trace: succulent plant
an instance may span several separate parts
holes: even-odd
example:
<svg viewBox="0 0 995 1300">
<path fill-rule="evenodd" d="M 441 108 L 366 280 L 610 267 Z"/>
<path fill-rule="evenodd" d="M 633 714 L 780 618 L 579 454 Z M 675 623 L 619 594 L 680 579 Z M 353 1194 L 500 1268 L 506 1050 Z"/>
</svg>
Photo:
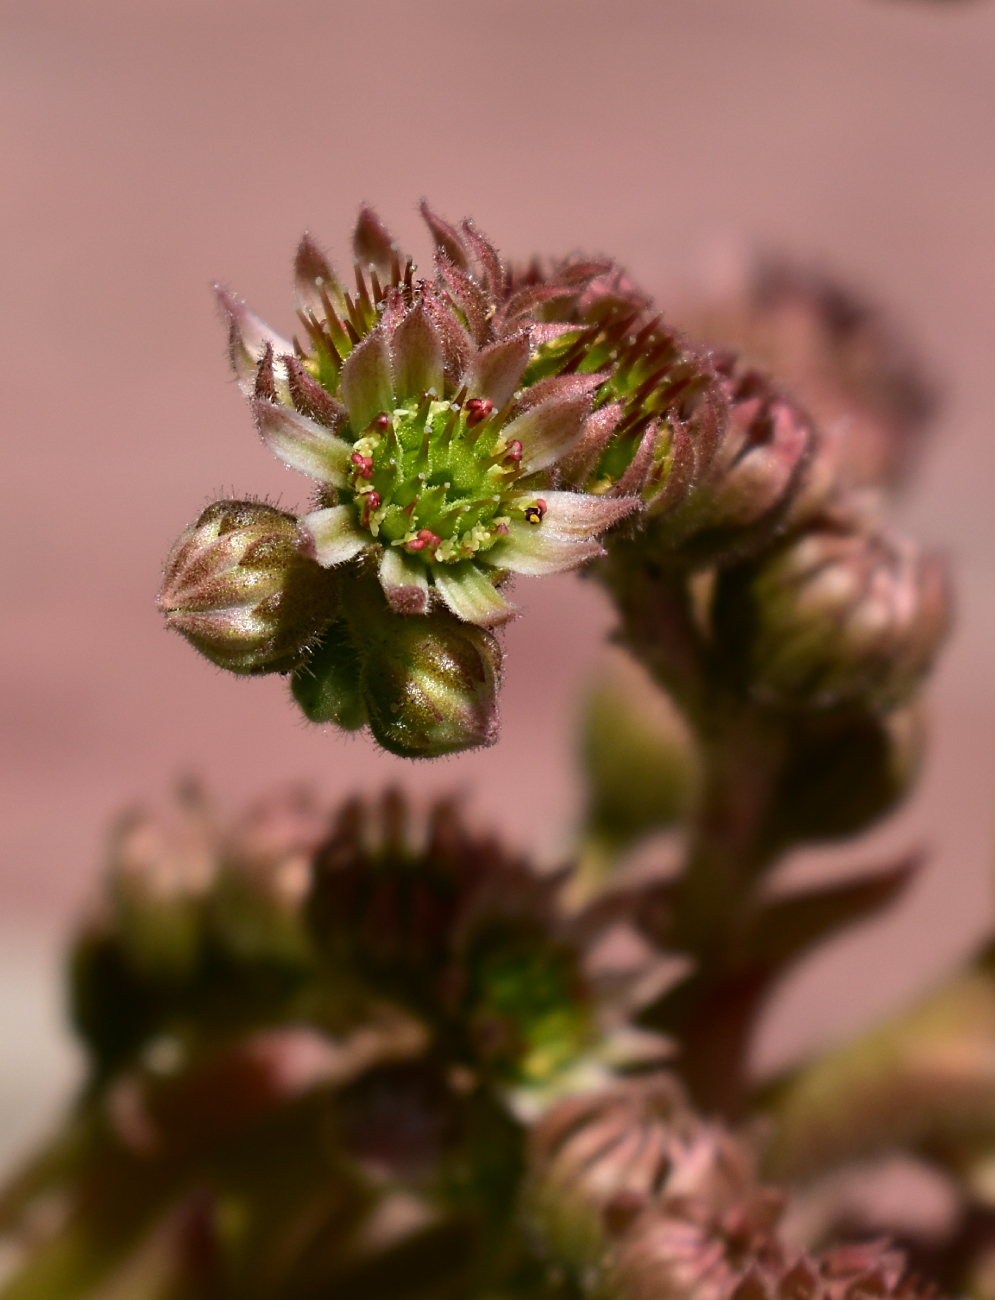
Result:
<svg viewBox="0 0 995 1300">
<path fill-rule="evenodd" d="M 329 808 L 297 791 L 271 797 L 227 829 L 193 787 L 166 821 L 132 812 L 111 835 L 106 889 L 71 951 L 71 1011 L 89 1058 L 89 1078 L 59 1137 L 0 1196 L 0 1249 L 17 1260 L 2 1300 L 801 1300 L 915 1300 L 928 1294 L 889 1243 L 823 1240 L 849 1226 L 799 1211 L 816 1193 L 797 1184 L 893 1146 L 933 1165 L 955 1190 L 949 1222 L 935 1242 L 901 1241 L 952 1290 L 991 1300 L 995 1245 L 990 1078 L 993 1002 L 990 951 L 922 1008 L 774 1085 L 759 1089 L 749 1067 L 756 1026 L 773 988 L 817 943 L 889 906 L 916 875 L 918 852 L 826 884 L 774 889 L 773 872 L 794 847 L 856 835 L 895 808 L 912 786 L 922 751 L 921 687 L 950 623 L 945 566 L 887 530 L 852 485 L 896 477 L 907 453 L 916 389 L 871 315 L 840 322 L 842 307 L 810 286 L 781 293 L 813 326 L 819 361 L 788 374 L 791 393 L 745 358 L 687 340 L 612 261 L 573 258 L 507 266 L 471 221 L 453 226 L 422 205 L 435 250 L 434 277 L 423 280 L 369 207 L 354 229 L 355 290 L 347 290 L 309 235 L 296 253 L 299 335 L 283 340 L 226 290 L 218 290 L 235 371 L 267 447 L 316 486 L 302 516 L 252 499 L 215 501 L 182 535 L 167 559 L 159 603 L 168 624 L 215 664 L 240 674 L 282 673 L 309 721 L 360 730 L 400 757 L 433 757 L 495 742 L 510 577 L 586 569 L 601 582 L 617 613 L 615 669 L 597 684 L 583 713 L 585 795 L 573 863 L 543 870 L 469 826 L 453 799 L 418 814 L 397 791 Z M 867 416 L 848 441 L 821 425 L 829 380 Z"/>
</svg>

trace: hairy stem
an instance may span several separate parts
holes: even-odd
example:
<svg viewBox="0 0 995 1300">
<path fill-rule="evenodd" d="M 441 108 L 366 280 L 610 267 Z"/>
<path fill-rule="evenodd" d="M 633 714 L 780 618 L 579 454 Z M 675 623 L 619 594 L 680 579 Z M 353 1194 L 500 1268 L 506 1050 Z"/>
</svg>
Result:
<svg viewBox="0 0 995 1300">
<path fill-rule="evenodd" d="M 694 958 L 696 973 L 649 1012 L 654 1024 L 682 1040 L 682 1071 L 699 1105 L 735 1115 L 746 1101 L 746 1062 L 756 1016 L 769 983 L 749 967 L 749 940 L 756 909 L 758 883 L 777 855 L 770 833 L 771 811 L 790 744 L 783 728 L 769 713 L 743 697 L 726 679 L 697 623 L 687 574 L 637 558 L 634 544 L 624 544 L 608 559 L 602 574 L 622 617 L 620 639 L 675 701 L 695 732 L 702 762 L 703 784 L 691 824 L 686 865 L 675 893 L 666 932 L 656 937 Z"/>
</svg>

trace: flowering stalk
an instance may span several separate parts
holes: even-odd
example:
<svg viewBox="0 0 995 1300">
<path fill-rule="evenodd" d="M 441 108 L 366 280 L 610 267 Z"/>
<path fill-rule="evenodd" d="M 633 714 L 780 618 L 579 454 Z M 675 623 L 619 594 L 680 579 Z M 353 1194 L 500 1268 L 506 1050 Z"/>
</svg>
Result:
<svg viewBox="0 0 995 1300">
<path fill-rule="evenodd" d="M 435 757 L 494 742 L 511 578 L 587 568 L 614 601 L 630 676 L 601 687 L 585 714 L 586 821 L 578 867 L 544 872 L 466 827 L 450 801 L 417 818 L 398 793 L 328 811 L 300 794 L 270 800 L 233 829 L 218 828 L 204 799 L 187 790 L 170 825 L 134 814 L 113 835 L 107 890 L 72 952 L 73 1016 L 91 1060 L 88 1085 L 62 1136 L 0 1199 L 0 1229 L 23 1255 L 11 1299 L 290 1300 L 328 1295 L 543 1300 L 912 1300 L 921 1293 L 899 1253 L 875 1243 L 833 1250 L 811 1232 L 804 1249 L 781 1222 L 788 1193 L 760 1183 L 754 1142 L 724 1123 L 767 1116 L 767 1165 L 795 1178 L 903 1137 L 982 1195 L 990 1182 L 991 953 L 922 1011 L 759 1098 L 745 1068 L 756 1018 L 773 984 L 811 945 L 892 902 L 916 871 L 914 854 L 850 881 L 772 897 L 768 873 L 791 846 L 856 834 L 892 808 L 912 784 L 922 746 L 918 694 L 950 622 L 944 565 L 888 531 L 853 485 L 898 477 L 909 447 L 893 354 L 866 320 L 847 350 L 831 312 L 816 309 L 816 358 L 787 392 L 746 358 L 689 342 L 611 262 L 574 259 L 509 268 L 469 220 L 453 227 L 422 205 L 435 248 L 434 277 L 421 280 L 373 211 L 362 208 L 354 234 L 355 288 L 347 288 L 309 236 L 296 253 L 299 334 L 283 339 L 221 288 L 232 364 L 265 445 L 313 484 L 314 498 L 299 515 L 253 499 L 215 501 L 180 537 L 167 559 L 158 603 L 167 623 L 213 663 L 244 676 L 280 672 L 309 720 L 369 732 L 382 747 L 404 757 Z M 881 435 L 872 457 L 810 415 L 797 396 L 818 371 L 823 412 L 853 397 Z M 652 833 L 685 830 L 684 868 L 669 877 L 622 858 Z M 936 1121 L 938 1095 L 957 1099 L 956 1116 Z"/>
</svg>

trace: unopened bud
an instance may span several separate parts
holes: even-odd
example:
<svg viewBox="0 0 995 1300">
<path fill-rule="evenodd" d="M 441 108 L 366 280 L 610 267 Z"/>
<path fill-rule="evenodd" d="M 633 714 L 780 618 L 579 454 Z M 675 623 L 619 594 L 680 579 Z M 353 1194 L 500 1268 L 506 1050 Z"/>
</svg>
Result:
<svg viewBox="0 0 995 1300">
<path fill-rule="evenodd" d="M 791 760 L 784 772 L 775 798 L 777 835 L 786 842 L 831 840 L 858 834 L 894 808 L 912 788 L 920 770 L 927 730 L 921 706 L 914 703 L 884 714 L 862 710 L 807 712 L 800 715 L 792 736 Z"/>
<path fill-rule="evenodd" d="M 335 612 L 337 578 L 303 553 L 297 519 L 292 515 L 258 501 L 218 501 L 209 506 L 178 540 L 167 559 L 158 604 L 169 625 L 185 636 L 196 649 L 217 665 L 241 675 L 288 671 L 295 667 Z"/>
<path fill-rule="evenodd" d="M 910 698 L 929 668 L 950 624 L 950 606 L 946 567 L 937 556 L 923 554 L 911 543 L 865 527 L 855 518 L 826 518 L 816 527 L 788 541 L 756 563 L 721 573 L 716 590 L 714 617 L 717 637 L 732 661 L 738 661 L 754 694 L 774 704 L 821 708 L 856 705 L 886 710 Z"/>
<path fill-rule="evenodd" d="M 755 552 L 778 527 L 800 493 L 807 492 L 819 442 L 813 422 L 802 409 L 784 397 L 764 375 L 732 368 L 713 388 L 685 428 L 673 431 L 675 457 L 679 440 L 690 438 L 699 451 L 692 461 L 685 456 L 686 484 L 676 471 L 649 504 L 649 512 L 656 515 L 651 534 L 656 549 L 698 564 L 723 562 Z"/>
<path fill-rule="evenodd" d="M 203 942 L 205 901 L 215 873 L 216 848 L 200 797 L 188 791 L 173 818 L 163 821 L 141 813 L 124 820 L 113 837 L 109 882 L 115 934 L 130 968 L 143 978 L 170 983 L 190 979 L 199 964 Z"/>
<path fill-rule="evenodd" d="M 672 826 L 687 812 L 697 780 L 697 760 L 688 730 L 668 698 L 628 656 L 616 651 L 609 656 L 586 702 L 582 724 L 581 751 L 588 792 L 586 831 L 611 856 L 635 843 L 640 837 Z"/>
<path fill-rule="evenodd" d="M 572 1097 L 553 1107 L 535 1126 L 530 1136 L 529 1211 L 555 1256 L 580 1269 L 602 1258 L 609 1239 L 624 1230 L 654 1200 L 670 1169 L 673 1152 L 701 1126 L 687 1107 L 678 1083 L 664 1074 L 650 1080 L 626 1082 L 603 1092 Z"/>
<path fill-rule="evenodd" d="M 345 730 L 355 730 L 366 724 L 367 716 L 360 689 L 360 660 L 358 650 L 346 621 L 340 618 L 330 626 L 294 673 L 291 682 L 294 699 L 309 720 L 321 724 L 333 723 Z"/>
<path fill-rule="evenodd" d="M 501 672 L 501 650 L 493 634 L 443 612 L 420 616 L 395 615 L 385 606 L 376 626 L 363 629 L 361 687 L 372 734 L 385 749 L 404 757 L 433 757 L 494 743 L 498 730 L 497 696 Z"/>
</svg>

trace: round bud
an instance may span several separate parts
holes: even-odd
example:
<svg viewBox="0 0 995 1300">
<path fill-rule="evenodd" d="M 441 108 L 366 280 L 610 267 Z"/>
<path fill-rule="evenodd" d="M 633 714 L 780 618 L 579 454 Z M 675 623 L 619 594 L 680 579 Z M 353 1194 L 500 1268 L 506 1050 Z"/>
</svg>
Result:
<svg viewBox="0 0 995 1300">
<path fill-rule="evenodd" d="M 497 696 L 501 672 L 501 650 L 493 634 L 443 612 L 414 616 L 394 614 L 383 601 L 374 618 L 366 611 L 357 626 L 362 665 L 360 684 L 370 728 L 376 740 L 387 750 L 402 757 L 433 757 L 494 743 L 498 730 Z"/>
<path fill-rule="evenodd" d="M 914 703 L 884 714 L 861 710 L 804 712 L 791 732 L 791 760 L 786 767 L 776 794 L 775 817 L 778 837 L 784 842 L 831 840 L 851 836 L 863 831 L 895 807 L 911 789 L 919 773 L 924 750 L 926 726 L 921 707 Z"/>
<path fill-rule="evenodd" d="M 855 705 L 887 710 L 909 698 L 925 676 L 950 625 L 950 606 L 946 567 L 937 556 L 923 554 L 911 543 L 865 527 L 855 518 L 824 517 L 816 527 L 788 540 L 758 561 L 721 573 L 716 587 L 714 621 L 717 639 L 757 697 L 776 705 L 826 708 Z"/>
<path fill-rule="evenodd" d="M 272 795 L 254 807 L 228 842 L 210 899 L 210 920 L 212 932 L 226 952 L 237 961 L 265 968 L 299 970 L 307 966 L 311 956 L 303 912 L 311 881 L 311 861 L 327 833 L 327 817 L 302 790 L 291 790 Z"/>
<path fill-rule="evenodd" d="M 238 674 L 287 672 L 300 662 L 306 650 L 335 613 L 337 578 L 304 554 L 296 516 L 257 501 L 218 501 L 209 506 L 176 542 L 168 558 L 157 604 L 169 623 L 212 663 Z"/>
<path fill-rule="evenodd" d="M 216 845 L 202 805 L 188 797 L 170 822 L 139 813 L 124 820 L 113 836 L 109 884 L 113 929 L 128 966 L 141 977 L 154 982 L 177 983 L 194 977 L 202 956 L 205 902 L 216 870 Z"/>
<path fill-rule="evenodd" d="M 695 792 L 698 762 L 688 730 L 669 699 L 628 655 L 615 651 L 609 656 L 585 703 L 581 732 L 581 758 L 588 788 L 587 829 L 607 850 L 622 851 L 645 835 L 668 828 L 685 816 Z"/>
</svg>

